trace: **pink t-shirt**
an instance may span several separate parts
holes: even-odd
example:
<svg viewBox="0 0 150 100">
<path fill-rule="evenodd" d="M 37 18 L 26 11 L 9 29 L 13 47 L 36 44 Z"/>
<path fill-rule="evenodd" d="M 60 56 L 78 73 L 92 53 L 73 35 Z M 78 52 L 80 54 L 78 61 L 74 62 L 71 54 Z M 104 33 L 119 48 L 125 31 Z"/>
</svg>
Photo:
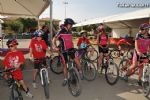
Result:
<svg viewBox="0 0 150 100">
<path fill-rule="evenodd" d="M 141 53 L 147 53 L 148 48 L 150 45 L 150 35 L 147 36 L 149 37 L 144 37 L 144 35 L 140 33 L 137 33 L 136 38 L 136 39 L 138 43 L 138 47 Z"/>
<path fill-rule="evenodd" d="M 64 51 L 67 50 L 71 48 L 73 48 L 72 34 L 72 33 L 68 31 L 64 28 L 65 29 L 63 29 L 55 35 L 57 36 L 55 37 L 59 38 L 60 43 L 62 47 L 63 52 Z"/>
<path fill-rule="evenodd" d="M 107 45 L 108 40 L 108 36 L 107 35 L 103 35 L 103 34 L 99 36 L 99 41 L 100 45 L 103 45 L 101 46 L 106 45 Z"/>
</svg>

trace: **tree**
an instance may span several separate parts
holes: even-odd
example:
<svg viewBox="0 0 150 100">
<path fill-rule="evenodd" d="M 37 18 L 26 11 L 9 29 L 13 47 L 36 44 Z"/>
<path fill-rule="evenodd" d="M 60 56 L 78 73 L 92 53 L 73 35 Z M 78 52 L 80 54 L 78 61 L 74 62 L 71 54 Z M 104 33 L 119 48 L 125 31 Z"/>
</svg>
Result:
<svg viewBox="0 0 150 100">
<path fill-rule="evenodd" d="M 34 18 L 26 18 L 28 19 L 22 18 L 18 18 L 20 19 L 16 19 L 21 22 L 24 26 L 23 30 L 24 32 L 27 31 L 29 32 L 30 30 L 35 29 L 38 25 L 38 23 L 36 19 Z"/>
<path fill-rule="evenodd" d="M 23 24 L 19 21 L 13 20 L 15 21 L 10 22 L 9 24 L 9 28 L 15 32 L 16 34 L 24 32 L 23 31 Z"/>
</svg>

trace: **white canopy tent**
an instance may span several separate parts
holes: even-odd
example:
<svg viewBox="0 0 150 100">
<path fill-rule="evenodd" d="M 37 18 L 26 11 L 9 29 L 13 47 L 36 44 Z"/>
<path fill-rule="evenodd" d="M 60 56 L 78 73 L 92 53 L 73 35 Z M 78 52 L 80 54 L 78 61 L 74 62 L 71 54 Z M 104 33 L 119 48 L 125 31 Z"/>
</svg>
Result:
<svg viewBox="0 0 150 100">
<path fill-rule="evenodd" d="M 39 17 L 46 8 L 50 5 L 50 20 L 53 20 L 52 19 L 52 0 L 0 0 L 0 15 L 5 16 L 23 17 L 30 17 L 39 18 Z M 50 26 L 50 31 L 52 34 L 52 21 L 51 21 Z"/>
<path fill-rule="evenodd" d="M 0 13 L 1 15 L 12 16 L 16 16 L 31 17 L 36 17 L 40 16 L 43 11 L 49 6 L 49 0 L 0 0 Z"/>
<path fill-rule="evenodd" d="M 119 14 L 115 15 L 102 18 L 99 18 L 88 20 L 84 22 L 79 23 L 75 25 L 74 26 L 74 27 L 78 27 L 88 25 L 96 24 L 100 23 L 104 23 L 105 25 L 110 27 L 111 29 L 112 27 L 113 33 L 113 37 L 117 37 L 124 36 L 128 34 L 132 35 L 130 36 L 135 36 L 135 34 L 138 30 L 139 25 L 142 23 L 148 23 L 150 20 L 150 8 L 146 8 L 148 9 L 137 10 L 137 11 L 121 14 Z"/>
</svg>

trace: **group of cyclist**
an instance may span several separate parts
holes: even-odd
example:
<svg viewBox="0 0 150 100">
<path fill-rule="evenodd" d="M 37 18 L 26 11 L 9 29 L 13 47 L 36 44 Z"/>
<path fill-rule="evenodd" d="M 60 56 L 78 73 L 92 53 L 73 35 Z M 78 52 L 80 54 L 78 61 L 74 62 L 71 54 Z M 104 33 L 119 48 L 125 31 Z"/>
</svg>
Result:
<svg viewBox="0 0 150 100">
<path fill-rule="evenodd" d="M 68 60 L 68 53 L 67 53 L 70 49 L 74 48 L 73 42 L 73 38 L 72 31 L 71 32 L 72 26 L 76 23 L 70 18 L 66 18 L 63 25 L 62 25 L 60 30 L 54 37 L 52 42 L 54 50 L 60 50 L 62 54 L 62 63 L 64 68 L 63 70 L 64 74 L 64 78 L 63 85 L 64 87 L 67 83 L 67 66 L 66 64 Z M 23 79 L 23 74 L 21 69 L 21 65 L 25 62 L 25 59 L 23 55 L 20 51 L 17 50 L 17 47 L 18 43 L 16 39 L 11 39 L 7 41 L 7 45 L 10 50 L 5 57 L 3 61 L 3 64 L 7 70 L 7 68 L 15 67 L 17 69 L 16 70 L 12 72 L 14 78 L 17 79 L 22 86 L 27 95 L 27 96 L 32 97 L 34 96 L 29 92 L 29 89 L 25 83 Z M 42 38 L 43 32 L 44 34 L 43 30 L 38 30 L 34 32 L 34 38 L 32 38 L 30 43 L 29 46 L 30 51 L 29 53 L 30 59 L 34 60 L 33 79 L 33 87 L 36 88 L 37 88 L 36 81 L 37 74 L 39 67 L 40 67 L 38 63 L 35 59 L 44 58 L 46 57 L 46 51 L 51 57 L 52 53 L 52 50 L 51 52 L 47 44 Z M 132 71 L 133 68 L 138 64 L 138 60 L 141 55 L 143 54 L 147 54 L 148 50 L 149 52 L 150 44 L 150 35 L 148 34 L 150 25 L 145 23 L 143 24 L 141 24 L 139 28 L 140 30 L 137 34 L 135 40 L 135 48 L 133 56 L 132 64 L 124 78 L 126 81 Z M 97 29 L 98 30 L 97 39 L 97 45 L 99 53 L 98 64 L 99 65 L 101 65 L 103 56 L 103 54 L 108 55 L 109 47 L 109 39 L 108 34 L 105 30 L 104 25 L 101 23 Z M 82 31 L 81 34 L 82 35 L 79 39 L 77 43 L 77 47 L 80 48 L 86 48 L 89 44 L 90 46 L 90 42 L 87 36 L 87 32 L 86 31 Z M 82 79 L 84 78 L 81 70 L 81 66 L 79 60 L 80 59 L 77 52 L 75 52 L 75 62 L 79 71 L 80 78 Z M 142 75 L 142 69 L 141 67 L 138 80 L 139 84 L 140 84 Z M 119 45 L 127 42 L 121 40 L 119 44 L 117 45 Z M 97 66 L 97 70 L 99 71 L 100 67 L 101 66 Z M 58 47 L 57 41 L 59 41 L 59 45 Z M 46 64 L 46 59 L 45 61 L 45 66 Z"/>
</svg>

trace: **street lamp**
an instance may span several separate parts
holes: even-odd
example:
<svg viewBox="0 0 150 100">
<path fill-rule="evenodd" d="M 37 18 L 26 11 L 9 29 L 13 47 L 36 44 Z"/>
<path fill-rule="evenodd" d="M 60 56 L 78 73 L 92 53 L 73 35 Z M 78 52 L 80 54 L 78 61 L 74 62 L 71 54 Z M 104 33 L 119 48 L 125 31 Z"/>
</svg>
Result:
<svg viewBox="0 0 150 100">
<path fill-rule="evenodd" d="M 69 2 L 64 1 L 63 3 L 65 6 L 65 19 L 66 17 L 66 7 L 68 3 Z"/>
</svg>

